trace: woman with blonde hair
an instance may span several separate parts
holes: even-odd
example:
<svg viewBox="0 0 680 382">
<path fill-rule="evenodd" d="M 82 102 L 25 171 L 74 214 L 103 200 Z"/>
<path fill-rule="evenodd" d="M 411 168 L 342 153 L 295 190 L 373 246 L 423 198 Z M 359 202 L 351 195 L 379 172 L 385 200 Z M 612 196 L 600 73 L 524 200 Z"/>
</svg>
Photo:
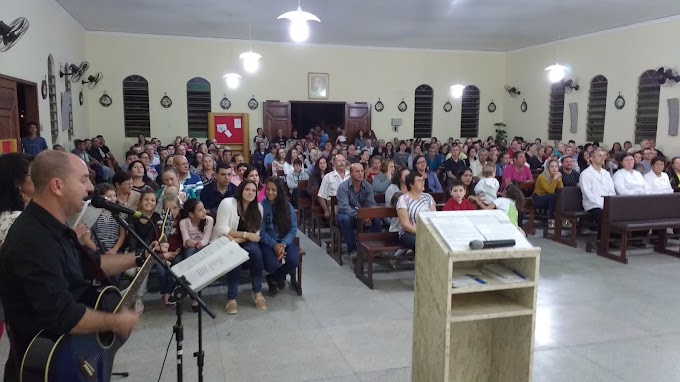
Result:
<svg viewBox="0 0 680 382">
<path fill-rule="evenodd" d="M 549 219 L 548 222 L 549 228 L 554 228 L 554 224 L 556 201 L 557 196 L 556 193 L 558 189 L 563 188 L 562 175 L 559 169 L 558 159 L 554 158 L 550 158 L 546 163 L 543 173 L 538 176 L 532 198 L 534 207 L 539 208 L 548 208 Z"/>
</svg>

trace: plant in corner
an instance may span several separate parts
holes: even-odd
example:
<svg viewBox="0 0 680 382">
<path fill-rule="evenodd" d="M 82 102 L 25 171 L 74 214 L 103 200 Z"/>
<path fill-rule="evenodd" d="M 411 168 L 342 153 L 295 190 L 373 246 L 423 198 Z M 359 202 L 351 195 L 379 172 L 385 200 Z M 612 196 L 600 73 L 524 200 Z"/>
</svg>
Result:
<svg viewBox="0 0 680 382">
<path fill-rule="evenodd" d="M 507 140 L 507 131 L 502 128 L 506 127 L 506 124 L 502 122 L 499 122 L 494 124 L 495 128 L 496 126 L 495 133 L 495 139 L 496 145 L 500 145 L 501 140 Z"/>
</svg>

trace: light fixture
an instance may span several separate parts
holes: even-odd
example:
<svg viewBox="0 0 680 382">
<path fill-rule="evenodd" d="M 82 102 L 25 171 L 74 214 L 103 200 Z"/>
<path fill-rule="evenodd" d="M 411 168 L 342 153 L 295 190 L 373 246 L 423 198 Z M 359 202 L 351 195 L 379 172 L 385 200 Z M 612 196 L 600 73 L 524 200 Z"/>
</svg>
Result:
<svg viewBox="0 0 680 382">
<path fill-rule="evenodd" d="M 260 65 L 259 60 L 262 56 L 261 55 L 250 50 L 250 51 L 243 53 L 239 56 L 239 59 L 243 60 L 243 66 L 245 71 L 249 73 L 254 73 L 258 71 Z"/>
<path fill-rule="evenodd" d="M 569 69 L 565 66 L 558 63 L 557 64 L 546 67 L 545 71 L 548 71 L 548 77 L 551 82 L 554 83 L 561 81 L 565 77 L 567 72 Z"/>
<path fill-rule="evenodd" d="M 548 71 L 548 78 L 550 82 L 555 83 L 563 80 L 569 70 L 566 66 L 559 64 L 559 53 L 561 37 L 561 27 L 562 19 L 560 16 L 558 27 L 558 33 L 556 59 L 556 63 L 546 68 L 545 71 Z M 560 0 L 560 13 L 563 13 L 563 0 Z"/>
<path fill-rule="evenodd" d="M 240 54 L 239 59 L 243 60 L 243 64 L 244 70 L 248 73 L 254 73 L 258 71 L 260 65 L 259 60 L 262 56 L 259 54 L 252 51 L 252 26 L 250 12 L 250 7 L 248 14 L 249 20 L 249 41 L 250 47 L 249 51 L 244 53 Z"/>
<path fill-rule="evenodd" d="M 240 79 L 242 78 L 239 74 L 235 73 L 231 72 L 233 73 L 228 73 L 223 76 L 223 78 L 225 78 L 227 86 L 231 89 L 235 89 L 239 87 L 240 83 Z"/>
<path fill-rule="evenodd" d="M 460 84 L 455 84 L 450 87 L 451 92 L 451 96 L 454 98 L 461 98 L 464 90 L 465 88 L 465 86 Z"/>
<path fill-rule="evenodd" d="M 320 22 L 319 18 L 313 14 L 301 10 L 300 0 L 298 0 L 298 8 L 294 11 L 287 12 L 279 16 L 277 19 L 289 19 L 291 22 L 289 29 L 289 33 L 292 40 L 296 42 L 303 42 L 307 40 L 309 36 L 309 27 L 306 21 L 315 21 Z"/>
</svg>

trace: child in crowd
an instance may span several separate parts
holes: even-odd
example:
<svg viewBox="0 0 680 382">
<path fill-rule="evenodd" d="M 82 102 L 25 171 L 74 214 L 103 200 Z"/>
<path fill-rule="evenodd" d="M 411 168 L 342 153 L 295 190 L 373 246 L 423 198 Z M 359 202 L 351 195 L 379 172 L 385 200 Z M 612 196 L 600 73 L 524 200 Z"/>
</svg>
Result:
<svg viewBox="0 0 680 382">
<path fill-rule="evenodd" d="M 167 242 L 169 246 L 168 251 L 173 254 L 172 260 L 166 261 L 167 265 L 172 266 L 184 258 L 177 255 L 182 252 L 183 246 L 183 242 L 179 227 L 180 219 L 181 204 L 175 187 L 168 187 L 165 192 L 165 196 L 162 201 L 162 212 L 159 226 L 161 226 L 164 237 L 163 240 Z M 171 306 L 176 303 L 171 297 L 171 293 L 174 288 L 174 283 L 170 280 L 164 267 L 156 265 L 162 299 L 165 306 Z"/>
<path fill-rule="evenodd" d="M 487 205 L 491 205 L 497 197 L 498 192 L 500 187 L 499 183 L 495 176 L 496 174 L 495 168 L 491 165 L 485 164 L 482 170 L 482 178 L 478 182 L 474 189 L 475 193 L 479 196 L 483 197 L 483 202 Z"/>
<path fill-rule="evenodd" d="M 213 218 L 207 214 L 202 202 L 196 199 L 190 199 L 184 205 L 181 211 L 179 226 L 182 238 L 183 245 L 186 249 L 184 257 L 188 257 L 201 250 L 209 244 L 212 233 L 214 222 Z"/>
<path fill-rule="evenodd" d="M 290 191 L 291 195 L 291 201 L 292 205 L 297 207 L 297 200 L 300 192 L 304 192 L 307 190 L 298 190 L 298 182 L 302 180 L 309 180 L 309 174 L 303 169 L 302 165 L 302 161 L 299 159 L 295 159 L 293 162 L 293 171 L 292 171 L 286 175 L 286 183 Z"/>
<path fill-rule="evenodd" d="M 119 224 L 108 210 L 103 209 L 92 229 L 92 235 L 83 235 L 83 244 L 90 249 L 94 251 L 101 250 L 103 254 L 110 255 L 119 253 L 121 251 L 126 239 L 126 230 Z M 111 203 L 117 203 L 117 198 L 115 189 L 110 183 L 104 183 L 97 186 L 98 193 Z"/>
<path fill-rule="evenodd" d="M 466 188 L 462 181 L 458 180 L 454 180 L 451 184 L 451 197 L 444 206 L 443 211 L 455 211 L 470 210 L 474 210 L 477 208 L 471 202 L 465 199 L 466 192 Z"/>
<path fill-rule="evenodd" d="M 513 224 L 519 227 L 518 220 L 518 211 L 522 210 L 525 202 L 525 198 L 521 190 L 515 184 L 509 184 L 505 190 L 505 197 L 497 197 L 492 204 L 487 205 L 478 197 L 470 196 L 469 200 L 477 204 L 480 209 L 497 209 L 505 211 Z"/>
<path fill-rule="evenodd" d="M 139 209 L 142 214 L 142 218 L 129 217 L 129 225 L 141 238 L 146 244 L 150 244 L 154 241 L 159 240 L 163 228 L 158 223 L 163 221 L 161 217 L 156 211 L 156 194 L 151 190 L 146 190 L 141 193 L 139 205 Z M 135 305 L 135 311 L 140 314 L 144 312 L 143 296 L 146 291 L 147 277 L 143 282 L 137 293 L 137 299 Z M 129 241 L 129 249 L 134 252 L 144 250 L 143 246 L 134 236 L 130 236 Z M 133 268 L 125 272 L 131 277 L 136 274 L 138 268 Z"/>
</svg>

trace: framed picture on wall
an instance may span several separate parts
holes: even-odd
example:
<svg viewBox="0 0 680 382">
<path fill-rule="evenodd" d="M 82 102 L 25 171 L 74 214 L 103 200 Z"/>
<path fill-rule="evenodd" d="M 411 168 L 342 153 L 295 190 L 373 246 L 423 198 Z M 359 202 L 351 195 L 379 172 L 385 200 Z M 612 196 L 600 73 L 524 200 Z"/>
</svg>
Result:
<svg viewBox="0 0 680 382">
<path fill-rule="evenodd" d="M 308 73 L 308 99 L 320 99 L 327 100 L 329 92 L 329 73 Z"/>
</svg>

